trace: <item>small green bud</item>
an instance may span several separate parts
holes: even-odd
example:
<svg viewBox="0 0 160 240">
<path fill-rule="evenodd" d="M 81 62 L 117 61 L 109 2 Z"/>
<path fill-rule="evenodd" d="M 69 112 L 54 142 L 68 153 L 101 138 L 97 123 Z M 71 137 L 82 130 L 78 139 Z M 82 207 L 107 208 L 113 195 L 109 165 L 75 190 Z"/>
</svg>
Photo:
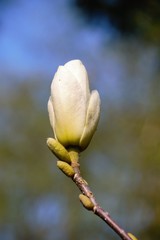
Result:
<svg viewBox="0 0 160 240">
<path fill-rule="evenodd" d="M 68 152 L 64 146 L 55 139 L 53 138 L 48 138 L 47 141 L 47 145 L 54 155 L 59 159 L 68 163 L 71 163 L 71 160 Z"/>
<path fill-rule="evenodd" d="M 80 193 L 79 198 L 84 207 L 88 210 L 93 210 L 94 205 L 88 197 L 83 194 L 81 194 Z"/>
<path fill-rule="evenodd" d="M 73 177 L 75 173 L 73 169 L 68 163 L 61 161 L 57 161 L 57 166 L 63 173 L 69 177 Z"/>
<path fill-rule="evenodd" d="M 128 236 L 133 240 L 138 240 L 133 234 L 129 233 L 128 232 Z"/>
</svg>

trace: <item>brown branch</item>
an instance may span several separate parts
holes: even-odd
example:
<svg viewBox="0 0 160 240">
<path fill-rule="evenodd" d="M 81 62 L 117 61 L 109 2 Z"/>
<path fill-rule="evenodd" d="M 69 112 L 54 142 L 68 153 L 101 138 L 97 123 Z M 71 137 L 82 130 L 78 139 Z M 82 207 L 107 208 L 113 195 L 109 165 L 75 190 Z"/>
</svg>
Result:
<svg viewBox="0 0 160 240">
<path fill-rule="evenodd" d="M 104 211 L 99 205 L 96 200 L 87 182 L 82 178 L 80 170 L 80 165 L 78 161 L 78 152 L 77 154 L 73 151 L 71 149 L 70 153 L 71 159 L 71 165 L 74 170 L 75 173 L 72 179 L 75 183 L 82 193 L 84 195 L 88 197 L 93 205 L 93 208 L 91 209 L 94 213 L 94 214 L 98 216 L 108 225 L 119 235 L 121 239 L 126 240 L 131 240 L 131 239 L 127 233 L 114 221 L 112 219 L 108 212 Z"/>
</svg>

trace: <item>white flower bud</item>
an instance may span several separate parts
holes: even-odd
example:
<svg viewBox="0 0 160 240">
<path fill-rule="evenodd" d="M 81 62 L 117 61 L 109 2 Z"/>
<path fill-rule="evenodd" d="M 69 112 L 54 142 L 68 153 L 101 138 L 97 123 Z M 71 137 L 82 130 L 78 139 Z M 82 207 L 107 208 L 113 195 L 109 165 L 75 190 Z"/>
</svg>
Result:
<svg viewBox="0 0 160 240">
<path fill-rule="evenodd" d="M 59 66 L 59 67 L 53 79 L 51 86 L 51 96 L 48 102 L 48 107 L 50 122 L 54 132 L 55 137 L 63 146 L 68 147 L 78 147 L 81 151 L 85 149 L 88 145 L 96 129 L 98 123 L 100 112 L 100 98 L 98 92 L 95 90 L 90 93 L 88 76 L 86 70 L 84 66 L 80 60 L 72 60 L 67 63 L 63 66 Z"/>
</svg>

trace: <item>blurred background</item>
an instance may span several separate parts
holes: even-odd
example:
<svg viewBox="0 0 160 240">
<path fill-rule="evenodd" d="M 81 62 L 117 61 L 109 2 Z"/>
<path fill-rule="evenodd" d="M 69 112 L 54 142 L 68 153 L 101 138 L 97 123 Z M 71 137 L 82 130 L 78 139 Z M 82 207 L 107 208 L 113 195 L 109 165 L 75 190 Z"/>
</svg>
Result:
<svg viewBox="0 0 160 240">
<path fill-rule="evenodd" d="M 89 240 L 93 239 L 112 240 L 120 238 L 99 219 L 80 205 L 78 198 L 79 192 L 73 182 L 61 173 L 56 166 L 56 158 L 51 154 L 46 145 L 46 138 L 54 136 L 49 123 L 47 109 L 47 103 L 50 92 L 50 85 L 57 67 L 72 59 L 81 59 L 86 67 L 90 78 L 91 89 L 97 89 L 101 97 L 101 116 L 98 129 L 88 149 L 81 154 L 81 168 L 84 178 L 89 182 L 98 202 L 126 231 L 131 232 L 140 239 L 151 240 L 160 240 L 160 234 L 160 2 L 156 0 L 129 1 L 125 0 L 60 0 L 56 1 L 48 0 L 0 0 L 0 164 L 0 240 L 81 240 Z"/>
</svg>

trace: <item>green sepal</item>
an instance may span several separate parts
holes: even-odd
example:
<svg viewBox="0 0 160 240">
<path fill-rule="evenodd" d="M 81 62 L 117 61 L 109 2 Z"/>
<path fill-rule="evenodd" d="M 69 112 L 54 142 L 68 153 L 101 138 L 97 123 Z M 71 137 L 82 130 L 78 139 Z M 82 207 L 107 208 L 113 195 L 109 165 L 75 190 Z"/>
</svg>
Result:
<svg viewBox="0 0 160 240">
<path fill-rule="evenodd" d="M 138 240 L 133 234 L 129 233 L 128 232 L 128 236 L 133 240 Z"/>
<path fill-rule="evenodd" d="M 61 161 L 57 161 L 57 166 L 66 176 L 67 174 L 67 176 L 72 178 L 73 177 L 75 173 L 73 169 L 68 163 Z"/>
<path fill-rule="evenodd" d="M 84 207 L 88 210 L 93 210 L 94 205 L 88 197 L 83 194 L 81 194 L 80 193 L 79 198 Z"/>
<path fill-rule="evenodd" d="M 71 163 L 71 159 L 68 152 L 64 146 L 59 142 L 56 139 L 52 138 L 48 138 L 47 141 L 47 145 L 52 152 L 56 157 L 62 161 L 69 163 Z"/>
</svg>

